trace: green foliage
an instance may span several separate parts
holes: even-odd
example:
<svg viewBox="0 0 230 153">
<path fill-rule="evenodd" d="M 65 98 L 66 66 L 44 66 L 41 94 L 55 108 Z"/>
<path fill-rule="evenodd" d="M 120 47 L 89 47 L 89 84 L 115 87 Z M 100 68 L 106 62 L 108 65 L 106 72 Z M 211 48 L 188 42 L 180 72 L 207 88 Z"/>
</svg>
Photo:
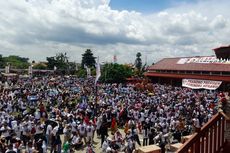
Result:
<svg viewBox="0 0 230 153">
<path fill-rule="evenodd" d="M 57 68 L 57 70 L 62 70 L 60 71 L 64 70 L 68 70 L 69 69 L 69 65 L 68 58 L 66 53 L 57 53 L 59 54 L 55 54 L 57 55 L 53 57 L 48 57 L 46 58 L 48 63 L 47 64 L 48 69 L 54 69 L 55 65 Z"/>
<path fill-rule="evenodd" d="M 80 78 L 85 78 L 87 74 L 86 70 L 84 68 L 80 68 L 77 72 L 76 75 Z"/>
<path fill-rule="evenodd" d="M 5 67 L 5 63 L 3 58 L 1 54 L 0 55 L 0 68 L 4 68 Z"/>
<path fill-rule="evenodd" d="M 9 65 L 13 68 L 21 69 L 25 69 L 29 67 L 30 63 L 28 62 L 29 60 L 29 58 L 20 57 L 20 56 L 11 55 L 7 57 L 3 57 L 4 65 L 11 64 Z"/>
<path fill-rule="evenodd" d="M 142 63 L 141 54 L 139 51 L 136 55 L 135 66 L 137 68 L 138 72 L 140 72 L 142 67 Z"/>
<path fill-rule="evenodd" d="M 87 67 L 95 67 L 95 62 L 96 64 L 95 60 L 95 56 L 94 58 L 92 51 L 89 49 L 87 49 L 83 55 L 82 53 L 82 61 L 81 65 L 83 69 L 85 64 Z"/>
<path fill-rule="evenodd" d="M 102 69 L 102 74 L 100 80 L 101 82 L 110 83 L 122 83 L 126 81 L 126 78 L 131 77 L 133 74 L 132 69 L 128 66 L 120 64 L 114 63 L 114 64 L 112 63 L 108 63 L 104 65 Z"/>
<path fill-rule="evenodd" d="M 96 76 L 96 68 L 91 68 L 91 76 Z"/>
<path fill-rule="evenodd" d="M 69 62 L 69 68 L 68 66 L 69 70 L 70 75 L 71 74 L 75 74 L 76 72 L 76 63 L 74 62 Z"/>
</svg>

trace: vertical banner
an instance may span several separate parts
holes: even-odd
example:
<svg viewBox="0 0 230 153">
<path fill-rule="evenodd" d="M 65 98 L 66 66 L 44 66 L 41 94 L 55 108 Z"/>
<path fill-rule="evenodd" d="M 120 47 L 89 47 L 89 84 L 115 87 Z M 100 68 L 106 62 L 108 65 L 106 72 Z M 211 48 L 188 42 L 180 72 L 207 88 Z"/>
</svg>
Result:
<svg viewBox="0 0 230 153">
<path fill-rule="evenodd" d="M 99 57 L 98 56 L 96 67 L 96 75 L 95 84 L 96 86 L 97 82 L 99 79 L 101 75 L 100 65 L 99 61 Z"/>
<path fill-rule="evenodd" d="M 5 67 L 5 72 L 6 74 L 10 73 L 10 66 L 8 65 L 6 66 Z"/>
<path fill-rule="evenodd" d="M 90 78 L 91 76 L 91 69 L 86 65 L 84 65 L 84 67 L 86 70 L 87 74 L 87 78 Z"/>
<path fill-rule="evenodd" d="M 32 75 L 32 70 L 33 72 L 32 66 L 31 64 L 28 69 L 28 75 Z"/>
</svg>

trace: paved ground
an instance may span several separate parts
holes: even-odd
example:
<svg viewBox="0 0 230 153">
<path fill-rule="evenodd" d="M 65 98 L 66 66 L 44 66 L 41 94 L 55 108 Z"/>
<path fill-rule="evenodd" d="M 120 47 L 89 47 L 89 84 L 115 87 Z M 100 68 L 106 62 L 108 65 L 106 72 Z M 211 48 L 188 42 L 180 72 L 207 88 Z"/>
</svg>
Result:
<svg viewBox="0 0 230 153">
<path fill-rule="evenodd" d="M 96 136 L 96 134 L 95 132 L 93 147 L 95 152 L 98 153 L 102 153 L 102 149 L 100 148 L 101 144 L 101 139 Z M 81 149 L 74 152 L 76 153 L 85 153 L 86 151 L 86 147 L 84 147 Z M 124 131 L 124 129 L 119 129 L 123 136 L 124 137 L 125 136 Z M 109 133 L 108 133 L 111 138 L 111 133 L 109 130 Z M 142 144 L 142 140 L 140 135 L 140 140 Z M 137 143 L 136 147 L 137 145 L 137 149 L 139 147 Z"/>
</svg>

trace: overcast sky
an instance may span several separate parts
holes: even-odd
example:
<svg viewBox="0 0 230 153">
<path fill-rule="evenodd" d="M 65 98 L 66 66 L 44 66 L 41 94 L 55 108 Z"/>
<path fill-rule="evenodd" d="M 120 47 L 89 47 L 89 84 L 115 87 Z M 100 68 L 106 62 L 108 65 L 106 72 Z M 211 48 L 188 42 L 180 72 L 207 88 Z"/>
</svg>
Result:
<svg viewBox="0 0 230 153">
<path fill-rule="evenodd" d="M 119 63 L 134 63 L 136 52 L 141 52 L 144 63 L 146 58 L 149 64 L 165 57 L 214 55 L 212 49 L 224 45 L 229 45 L 230 31 L 230 14 L 229 12 L 230 0 L 110 0 L 13 0 L 0 0 L 0 54 L 5 56 L 12 55 L 18 55 L 28 57 L 32 60 L 41 61 L 45 61 L 47 56 L 53 56 L 59 52 L 66 52 L 72 61 L 80 62 L 82 53 L 88 48 L 92 50 L 95 56 L 99 56 L 101 62 L 111 62 L 115 54 Z"/>
</svg>

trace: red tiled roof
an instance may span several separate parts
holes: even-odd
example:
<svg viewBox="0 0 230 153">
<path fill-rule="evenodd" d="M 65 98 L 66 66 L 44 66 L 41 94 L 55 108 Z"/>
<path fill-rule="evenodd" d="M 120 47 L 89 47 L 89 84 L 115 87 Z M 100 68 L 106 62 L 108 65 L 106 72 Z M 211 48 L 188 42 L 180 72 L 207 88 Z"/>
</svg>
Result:
<svg viewBox="0 0 230 153">
<path fill-rule="evenodd" d="M 182 58 L 165 58 L 156 63 L 156 64 L 149 67 L 148 70 L 169 70 L 186 71 L 200 71 L 223 72 L 230 72 L 230 64 L 226 64 L 212 63 L 193 63 L 177 64 L 177 62 Z"/>
</svg>

